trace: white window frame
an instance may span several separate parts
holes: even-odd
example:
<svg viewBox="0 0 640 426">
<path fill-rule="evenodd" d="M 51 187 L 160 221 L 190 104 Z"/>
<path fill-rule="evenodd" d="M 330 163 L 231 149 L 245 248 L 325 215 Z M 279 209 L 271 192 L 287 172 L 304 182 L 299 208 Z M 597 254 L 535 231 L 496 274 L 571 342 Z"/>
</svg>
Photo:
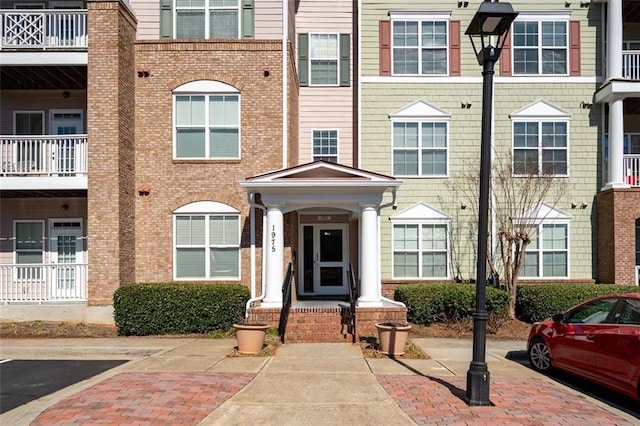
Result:
<svg viewBox="0 0 640 426">
<path fill-rule="evenodd" d="M 565 279 L 570 277 L 570 264 L 571 254 L 570 249 L 571 245 L 570 224 L 569 220 L 552 219 L 554 220 L 542 220 L 534 225 L 534 231 L 537 248 L 532 249 L 530 244 L 525 251 L 525 263 L 526 261 L 526 254 L 533 252 L 537 253 L 538 271 L 538 276 L 524 276 L 525 268 L 525 264 L 523 263 L 521 273 L 519 278 L 523 280 L 557 279 Z M 566 253 L 567 262 L 566 266 L 567 270 L 567 274 L 564 276 L 544 276 L 544 254 L 550 252 L 561 252 Z M 544 239 L 542 239 L 542 232 L 545 226 L 566 226 L 566 249 L 544 249 Z"/>
<path fill-rule="evenodd" d="M 399 118 L 392 118 L 391 123 L 391 169 L 393 177 L 418 178 L 444 178 L 448 177 L 449 169 L 449 147 L 450 143 L 449 118 L 426 117 L 423 119 L 403 119 Z M 418 127 L 418 145 L 415 149 L 418 153 L 417 175 L 403 174 L 395 174 L 394 165 L 395 155 L 396 151 L 406 151 L 411 148 L 397 148 L 394 146 L 395 128 L 395 124 L 411 124 L 416 123 Z M 444 123 L 446 133 L 445 148 L 426 147 L 422 147 L 423 124 L 434 124 L 437 123 Z M 426 152 L 432 151 L 444 151 L 446 159 L 445 164 L 446 170 L 444 174 L 424 174 L 422 167 L 422 155 Z"/>
<path fill-rule="evenodd" d="M 308 62 L 308 70 L 309 74 L 308 79 L 308 85 L 316 87 L 322 86 L 331 87 L 336 87 L 340 86 L 340 33 L 327 32 L 325 33 L 316 32 L 314 33 L 309 33 Z M 335 83 L 314 83 L 312 78 L 313 74 L 313 61 L 334 61 L 336 65 Z M 314 35 L 315 37 L 322 36 L 336 36 L 336 42 L 335 46 L 336 52 L 336 57 L 321 57 L 323 56 L 314 57 L 313 52 L 314 52 L 313 45 Z"/>
<path fill-rule="evenodd" d="M 511 41 L 511 67 L 513 76 L 568 76 L 570 72 L 570 53 L 569 49 L 570 45 L 569 36 L 570 26 L 569 28 L 570 11 L 565 13 L 560 13 L 555 11 L 547 14 L 543 12 L 530 13 L 524 12 L 520 12 L 511 27 L 510 35 Z M 542 22 L 548 23 L 551 22 L 555 23 L 559 22 L 564 23 L 566 32 L 566 43 L 564 47 L 559 47 L 553 46 L 549 47 L 542 46 Z M 515 24 L 524 22 L 537 22 L 538 30 L 538 41 L 536 47 L 515 46 Z M 550 49 L 557 50 L 564 49 L 566 61 L 566 73 L 543 73 L 542 51 L 546 49 Z M 515 50 L 532 50 L 537 50 L 537 73 L 520 73 L 516 71 L 516 59 Z"/>
<path fill-rule="evenodd" d="M 172 121 L 173 133 L 173 160 L 239 160 L 242 156 L 242 117 L 241 113 L 242 109 L 242 98 L 240 92 L 234 87 L 221 82 L 205 80 L 200 80 L 184 84 L 173 91 L 172 101 L 173 117 Z M 238 155 L 235 157 L 211 157 L 210 154 L 209 132 L 214 127 L 209 121 L 209 100 L 211 96 L 229 96 L 230 94 L 238 97 L 238 110 L 237 112 L 238 122 L 236 126 L 216 126 L 219 128 L 237 128 L 238 138 Z M 205 129 L 205 155 L 202 157 L 177 157 L 177 131 L 179 127 L 184 128 L 192 127 Z M 196 126 L 179 126 L 177 123 L 177 98 L 181 96 L 205 96 L 204 109 L 204 114 L 205 124 Z"/>
<path fill-rule="evenodd" d="M 434 12 L 398 12 L 390 11 L 389 13 L 391 20 L 391 32 L 390 36 L 391 48 L 391 76 L 448 76 L 450 73 L 450 51 L 449 47 L 450 43 L 450 13 Z M 444 22 L 446 31 L 445 36 L 446 40 L 443 47 L 434 47 L 433 50 L 445 50 L 445 61 L 446 69 L 444 73 L 423 73 L 422 66 L 423 47 L 422 40 L 422 22 Z M 418 30 L 417 39 L 417 46 L 396 46 L 394 42 L 394 25 L 399 22 L 417 22 Z M 401 73 L 396 70 L 394 56 L 396 49 L 406 49 L 417 49 L 418 54 L 417 61 L 418 68 L 416 73 Z"/>
<path fill-rule="evenodd" d="M 239 211 L 223 203 L 207 201 L 190 203 L 178 209 L 173 212 L 173 276 L 175 281 L 233 281 L 240 280 L 242 275 L 242 217 Z M 210 217 L 233 216 L 238 218 L 238 244 L 214 245 L 209 240 L 210 230 L 209 232 Z M 177 253 L 180 248 L 205 248 L 205 253 L 204 263 L 205 277 L 192 276 L 194 277 L 178 277 Z M 177 245 L 177 217 L 192 217 L 196 216 L 204 216 L 205 234 L 205 243 L 197 245 L 192 244 L 186 245 Z M 238 275 L 211 277 L 211 269 L 210 254 L 211 250 L 217 248 L 237 248 L 238 270 Z"/>
<path fill-rule="evenodd" d="M 311 129 L 311 147 L 312 145 L 311 151 L 312 161 L 317 161 L 323 158 L 320 157 L 335 157 L 335 161 L 331 161 L 338 164 L 339 160 L 339 149 L 340 145 L 339 140 L 339 129 L 323 129 L 317 128 L 319 129 Z M 335 148 L 336 150 L 335 154 L 331 154 L 325 155 L 321 154 L 317 155 L 315 153 L 316 143 L 315 145 L 316 140 L 315 136 L 316 132 L 335 132 L 336 138 L 335 136 L 336 144 Z M 322 146 L 319 147 L 322 148 Z"/>
<path fill-rule="evenodd" d="M 543 172 L 543 153 L 546 151 L 566 151 L 566 173 L 562 174 L 554 174 L 551 176 L 565 177 L 569 177 L 569 166 L 570 162 L 569 155 L 570 127 L 568 119 L 548 118 L 542 118 L 540 119 L 516 119 L 512 120 L 512 135 L 511 139 L 512 151 L 512 166 L 513 176 L 517 177 L 536 176 L 546 176 Z M 544 123 L 563 123 L 566 127 L 566 146 L 558 148 L 554 147 L 542 147 L 543 140 L 542 128 Z M 538 143 L 537 147 L 515 147 L 515 128 L 517 123 L 536 123 L 538 130 Z M 530 174 L 526 173 L 522 174 L 516 173 L 515 162 L 515 155 L 516 151 L 527 150 L 534 150 L 534 148 L 537 152 L 538 169 L 535 174 Z"/>
<path fill-rule="evenodd" d="M 178 18 L 177 20 L 178 10 L 193 11 L 204 11 L 204 20 L 205 18 L 204 26 L 205 32 L 204 39 L 212 39 L 210 32 L 210 18 L 212 10 L 236 10 L 237 14 L 237 33 L 235 39 L 240 39 L 241 35 L 242 3 L 241 5 L 242 0 L 237 0 L 237 6 L 224 6 L 216 7 L 210 6 L 209 1 L 205 0 L 203 5 L 199 6 L 178 6 L 176 1 L 174 0 L 172 9 L 173 33 L 177 39 L 178 29 Z"/>
<path fill-rule="evenodd" d="M 81 109 L 53 109 L 49 111 L 49 121 L 50 135 L 54 135 L 53 127 L 54 121 L 54 116 L 57 114 L 78 114 L 80 115 L 79 119 L 81 124 L 81 126 L 79 134 L 84 134 L 85 121 L 84 120 L 84 111 Z"/>
<path fill-rule="evenodd" d="M 415 220 L 395 220 L 391 218 L 392 235 L 391 236 L 391 255 L 392 279 L 412 279 L 416 280 L 423 279 L 435 280 L 440 279 L 450 279 L 451 257 L 450 228 L 450 220 L 427 219 Z M 418 248 L 413 250 L 400 250 L 395 247 L 396 226 L 418 226 Z M 418 256 L 418 276 L 404 276 L 396 274 L 396 267 L 394 259 L 396 252 L 415 252 Z M 447 273 L 443 276 L 423 276 L 423 254 L 428 253 L 441 253 L 444 252 L 446 257 L 445 272 Z M 439 226 L 444 227 L 446 238 L 446 249 L 425 249 L 423 246 L 423 232 L 424 226 Z"/>
</svg>

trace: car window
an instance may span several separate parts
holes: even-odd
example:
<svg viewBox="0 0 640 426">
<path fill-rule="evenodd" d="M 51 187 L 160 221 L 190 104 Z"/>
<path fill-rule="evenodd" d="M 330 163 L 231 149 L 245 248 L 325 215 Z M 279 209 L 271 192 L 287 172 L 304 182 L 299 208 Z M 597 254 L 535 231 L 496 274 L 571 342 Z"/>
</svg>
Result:
<svg viewBox="0 0 640 426">
<path fill-rule="evenodd" d="M 622 324 L 640 325 L 640 300 L 634 299 L 624 299 L 622 308 L 620 313 L 617 319 L 617 323 Z"/>
<path fill-rule="evenodd" d="M 568 323 L 578 323 L 597 324 L 604 323 L 613 307 L 615 306 L 618 299 L 616 297 L 611 299 L 602 299 L 591 302 L 574 309 L 574 310 L 569 313 L 567 320 Z"/>
</svg>

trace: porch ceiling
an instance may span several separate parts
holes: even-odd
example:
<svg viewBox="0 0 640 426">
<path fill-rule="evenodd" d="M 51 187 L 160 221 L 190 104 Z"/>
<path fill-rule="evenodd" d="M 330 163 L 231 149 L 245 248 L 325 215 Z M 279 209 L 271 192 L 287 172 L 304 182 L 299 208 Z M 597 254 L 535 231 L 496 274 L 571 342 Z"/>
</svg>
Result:
<svg viewBox="0 0 640 426">
<path fill-rule="evenodd" d="M 3 190 L 0 193 L 0 199 L 17 198 L 83 198 L 87 197 L 87 190 L 49 190 L 45 191 L 31 190 L 23 190 L 25 191 L 17 190 L 15 191 Z"/>
<path fill-rule="evenodd" d="M 640 23 L 640 3 L 636 0 L 628 0 L 623 2 L 623 22 L 629 22 Z"/>
<path fill-rule="evenodd" d="M 87 88 L 87 66 L 17 66 L 9 65 L 0 67 L 0 90 L 82 90 Z"/>
</svg>

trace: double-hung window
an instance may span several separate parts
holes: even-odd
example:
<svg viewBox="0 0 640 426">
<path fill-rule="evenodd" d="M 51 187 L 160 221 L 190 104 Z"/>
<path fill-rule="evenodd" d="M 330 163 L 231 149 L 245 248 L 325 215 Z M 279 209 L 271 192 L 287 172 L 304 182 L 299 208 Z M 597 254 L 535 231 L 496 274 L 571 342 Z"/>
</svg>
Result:
<svg viewBox="0 0 640 426">
<path fill-rule="evenodd" d="M 526 249 L 524 262 L 521 274 L 523 278 L 564 278 L 568 277 L 569 265 L 569 236 L 567 223 L 552 223 L 548 224 L 542 223 L 537 225 L 534 234 L 537 234 L 537 238 L 533 239 Z"/>
<path fill-rule="evenodd" d="M 238 279 L 240 275 L 240 215 L 221 203 L 205 202 L 197 202 L 174 211 L 175 229 L 174 243 L 175 253 L 175 279 Z M 195 210 L 217 210 L 220 212 L 190 213 Z M 222 205 L 224 208 L 215 208 Z"/>
<path fill-rule="evenodd" d="M 351 75 L 350 70 L 351 38 L 350 34 L 326 33 L 299 33 L 298 38 L 298 74 L 300 86 L 339 86 L 346 87 L 350 86 Z"/>
<path fill-rule="evenodd" d="M 14 224 L 15 246 L 15 263 L 19 265 L 41 265 L 44 261 L 44 221 L 16 221 Z M 17 278 L 23 280 L 40 279 L 42 275 L 41 267 L 27 266 L 20 266 L 18 269 Z"/>
<path fill-rule="evenodd" d="M 239 38 L 240 19 L 239 0 L 176 0 L 175 5 L 175 30 L 176 38 L 197 38 L 201 39 L 222 38 L 231 38 L 235 39 Z"/>
<path fill-rule="evenodd" d="M 447 176 L 447 122 L 415 121 L 411 122 L 393 121 L 393 176 Z"/>
<path fill-rule="evenodd" d="M 514 175 L 567 175 L 568 169 L 568 122 L 536 121 L 534 122 L 513 122 L 513 154 L 514 162 L 513 169 Z"/>
<path fill-rule="evenodd" d="M 448 274 L 448 248 L 447 225 L 443 224 L 416 223 L 412 224 L 393 224 L 393 274 L 395 278 L 446 278 Z"/>
<path fill-rule="evenodd" d="M 334 163 L 338 162 L 338 130 L 313 130 L 313 161 L 321 160 Z"/>
<path fill-rule="evenodd" d="M 540 176 L 544 175 L 567 176 L 569 172 L 568 150 L 570 113 L 544 100 L 539 100 L 511 114 L 512 123 L 513 161 L 513 175 L 518 176 Z"/>
<path fill-rule="evenodd" d="M 221 82 L 191 82 L 174 90 L 174 158 L 179 159 L 240 159 L 240 96 L 235 89 Z M 218 89 L 219 93 L 189 93 L 189 89 L 208 89 L 214 90 Z"/>
<path fill-rule="evenodd" d="M 551 19 L 542 17 L 537 19 L 525 16 L 512 24 L 513 75 L 568 75 L 569 40 L 568 33 L 568 19 Z"/>
<path fill-rule="evenodd" d="M 392 45 L 392 75 L 448 75 L 448 30 L 449 24 L 448 17 L 433 16 L 425 17 L 417 17 L 397 15 L 392 15 L 392 35 L 391 39 Z"/>
</svg>

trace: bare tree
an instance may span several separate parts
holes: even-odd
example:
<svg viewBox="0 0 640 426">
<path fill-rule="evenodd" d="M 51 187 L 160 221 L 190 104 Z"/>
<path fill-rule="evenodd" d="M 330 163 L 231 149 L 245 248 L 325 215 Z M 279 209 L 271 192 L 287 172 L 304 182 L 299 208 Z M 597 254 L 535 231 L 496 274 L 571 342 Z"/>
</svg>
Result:
<svg viewBox="0 0 640 426">
<path fill-rule="evenodd" d="M 493 211 L 491 216 L 496 230 L 495 241 L 489 241 L 487 257 L 491 274 L 498 279 L 499 286 L 509 292 L 509 317 L 515 319 L 516 296 L 519 275 L 524 264 L 526 250 L 530 243 L 537 237 L 538 225 L 545 220 L 548 213 L 553 210 L 558 202 L 568 191 L 567 179 L 550 174 L 546 175 L 529 174 L 525 175 L 514 175 L 512 156 L 505 156 L 496 159 L 493 164 L 491 186 L 492 202 L 490 207 Z M 479 174 L 476 166 L 467 167 L 464 179 L 458 188 L 477 210 L 478 201 Z"/>
</svg>

